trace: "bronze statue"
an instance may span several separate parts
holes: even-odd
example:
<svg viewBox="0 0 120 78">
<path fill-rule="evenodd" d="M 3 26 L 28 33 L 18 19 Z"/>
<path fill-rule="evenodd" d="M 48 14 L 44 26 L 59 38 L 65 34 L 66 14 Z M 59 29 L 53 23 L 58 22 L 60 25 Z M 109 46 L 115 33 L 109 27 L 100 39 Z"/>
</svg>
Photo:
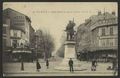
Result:
<svg viewBox="0 0 120 78">
<path fill-rule="evenodd" d="M 75 33 L 74 28 L 75 24 L 74 21 L 69 21 L 69 22 L 66 28 L 67 36 L 67 40 L 73 40 L 74 38 L 74 31 Z"/>
</svg>

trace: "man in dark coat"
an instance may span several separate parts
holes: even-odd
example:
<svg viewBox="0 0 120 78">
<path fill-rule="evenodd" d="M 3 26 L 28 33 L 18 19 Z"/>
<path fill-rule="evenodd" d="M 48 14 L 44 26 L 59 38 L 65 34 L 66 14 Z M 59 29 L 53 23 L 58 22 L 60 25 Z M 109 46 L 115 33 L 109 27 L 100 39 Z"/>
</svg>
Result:
<svg viewBox="0 0 120 78">
<path fill-rule="evenodd" d="M 92 65 L 91 69 L 92 71 L 96 71 L 97 60 L 96 62 L 95 58 L 92 62 Z"/>
<path fill-rule="evenodd" d="M 73 61 L 71 57 L 69 61 L 70 72 L 74 72 L 73 67 Z"/>
<path fill-rule="evenodd" d="M 47 70 L 49 67 L 49 60 L 47 58 L 46 62 Z"/>
<path fill-rule="evenodd" d="M 112 69 L 114 70 L 117 65 L 117 59 L 115 58 L 113 58 L 112 65 Z"/>
<path fill-rule="evenodd" d="M 113 74 L 115 75 L 113 76 L 116 76 L 118 71 L 118 59 L 116 57 L 114 60 L 112 69 L 114 70 Z"/>
<path fill-rule="evenodd" d="M 40 71 L 41 67 L 40 63 L 39 63 L 37 59 L 36 63 L 36 67 L 38 72 Z"/>
</svg>

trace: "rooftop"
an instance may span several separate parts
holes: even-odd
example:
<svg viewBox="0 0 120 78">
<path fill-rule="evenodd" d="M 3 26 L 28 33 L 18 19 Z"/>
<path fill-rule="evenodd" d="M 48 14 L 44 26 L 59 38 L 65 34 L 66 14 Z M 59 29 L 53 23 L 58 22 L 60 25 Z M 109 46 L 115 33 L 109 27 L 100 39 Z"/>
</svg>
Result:
<svg viewBox="0 0 120 78">
<path fill-rule="evenodd" d="M 78 30 L 81 28 L 84 28 L 84 26 L 92 26 L 99 22 L 99 21 L 108 20 L 110 19 L 113 20 L 111 23 L 109 21 L 110 24 L 113 23 L 117 24 L 117 15 L 116 17 L 115 12 L 110 12 L 112 13 L 106 12 L 102 13 L 99 11 L 97 15 L 93 15 L 89 17 L 89 18 L 85 20 L 85 23 L 81 23 L 83 24 L 79 25 Z M 108 24 L 108 23 L 109 22 L 105 23 Z M 97 25 L 99 25 L 98 23 Z"/>
</svg>

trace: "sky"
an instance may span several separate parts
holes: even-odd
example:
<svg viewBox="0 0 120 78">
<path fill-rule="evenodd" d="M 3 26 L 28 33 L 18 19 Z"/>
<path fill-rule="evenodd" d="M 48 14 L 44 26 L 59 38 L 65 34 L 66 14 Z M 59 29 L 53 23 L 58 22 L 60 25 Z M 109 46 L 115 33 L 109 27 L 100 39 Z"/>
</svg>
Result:
<svg viewBox="0 0 120 78">
<path fill-rule="evenodd" d="M 118 12 L 118 7 L 117 2 L 4 2 L 3 5 L 3 9 L 10 8 L 11 8 L 26 15 L 31 18 L 32 23 L 31 23 L 33 28 L 36 30 L 38 29 L 42 29 L 51 34 L 54 39 L 55 44 L 56 48 L 54 52 L 58 51 L 57 50 L 60 46 L 61 42 L 61 38 L 65 33 L 64 31 L 69 21 L 69 20 L 73 20 L 74 17 L 74 21 L 76 24 L 75 28 L 76 28 L 81 24 L 85 22 L 85 19 L 87 19 L 91 16 L 93 15 L 97 15 L 98 11 L 101 11 L 103 14 L 104 10 L 106 12 L 110 12 L 115 11 L 117 16 Z"/>
</svg>

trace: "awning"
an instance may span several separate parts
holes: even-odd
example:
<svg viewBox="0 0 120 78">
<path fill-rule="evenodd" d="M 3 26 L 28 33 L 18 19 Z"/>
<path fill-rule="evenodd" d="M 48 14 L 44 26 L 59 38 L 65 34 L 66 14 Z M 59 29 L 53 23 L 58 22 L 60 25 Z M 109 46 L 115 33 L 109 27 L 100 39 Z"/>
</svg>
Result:
<svg viewBox="0 0 120 78">
<path fill-rule="evenodd" d="M 11 52 L 11 50 L 3 50 L 6 52 Z"/>
<path fill-rule="evenodd" d="M 108 55 L 108 57 L 114 58 L 118 57 L 115 55 Z"/>
<path fill-rule="evenodd" d="M 13 50 L 12 54 L 13 53 L 33 53 L 31 51 L 23 50 Z"/>
<path fill-rule="evenodd" d="M 117 46 L 114 46 L 110 47 L 91 47 L 91 52 L 96 51 L 109 50 L 117 50 L 119 48 Z"/>
</svg>

